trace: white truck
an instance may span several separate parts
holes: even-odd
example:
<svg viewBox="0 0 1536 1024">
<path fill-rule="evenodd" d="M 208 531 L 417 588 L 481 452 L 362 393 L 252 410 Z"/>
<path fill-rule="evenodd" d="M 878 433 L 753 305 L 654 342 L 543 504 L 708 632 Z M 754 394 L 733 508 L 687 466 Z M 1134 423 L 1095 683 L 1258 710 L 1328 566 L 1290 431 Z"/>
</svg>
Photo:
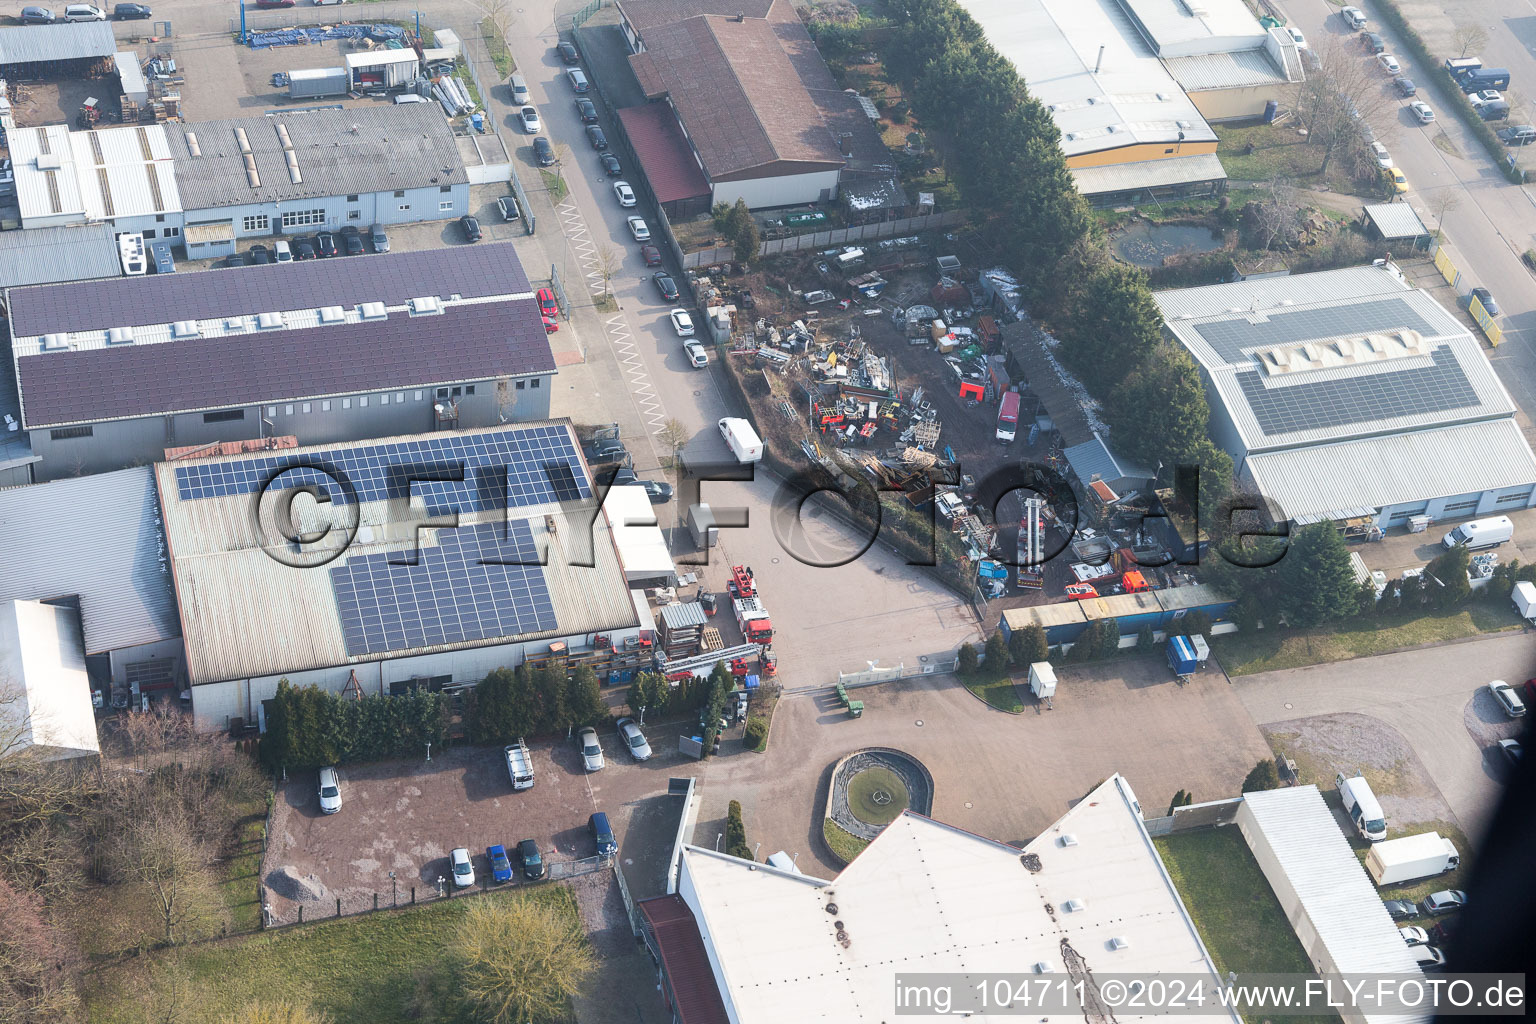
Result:
<svg viewBox="0 0 1536 1024">
<path fill-rule="evenodd" d="M 1459 866 L 1459 854 L 1450 840 L 1431 832 L 1378 843 L 1369 848 L 1364 864 L 1378 886 L 1388 885 L 1431 876 L 1453 870 Z"/>
<path fill-rule="evenodd" d="M 717 426 L 727 445 L 740 463 L 755 463 L 762 459 L 764 450 L 763 443 L 754 430 L 750 422 L 745 419 L 728 417 L 718 420 Z"/>
<path fill-rule="evenodd" d="M 1520 616 L 1529 622 L 1536 623 L 1536 584 L 1526 581 L 1516 582 L 1512 594 L 1512 599 Z"/>
<path fill-rule="evenodd" d="M 1033 695 L 1040 699 L 1047 699 L 1053 697 L 1057 686 L 1057 678 L 1053 666 L 1048 662 L 1037 662 L 1031 664 L 1029 670 L 1030 689 Z"/>
<path fill-rule="evenodd" d="M 535 776 L 531 753 L 523 739 L 519 738 L 515 744 L 504 747 L 504 755 L 510 780 L 514 790 L 522 790 L 534 786 Z"/>
<path fill-rule="evenodd" d="M 1386 839 L 1386 824 L 1384 814 L 1367 781 L 1360 774 L 1348 778 L 1341 772 L 1336 774 L 1336 785 L 1346 812 L 1362 837 L 1373 843 Z"/>
</svg>

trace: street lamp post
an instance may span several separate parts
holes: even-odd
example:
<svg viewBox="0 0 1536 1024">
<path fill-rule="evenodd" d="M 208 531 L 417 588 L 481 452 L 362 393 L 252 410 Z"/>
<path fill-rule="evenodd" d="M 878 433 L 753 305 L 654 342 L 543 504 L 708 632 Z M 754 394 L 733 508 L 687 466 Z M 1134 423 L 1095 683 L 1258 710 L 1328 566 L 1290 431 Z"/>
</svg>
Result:
<svg viewBox="0 0 1536 1024">
<path fill-rule="evenodd" d="M 715 846 L 715 851 L 719 852 L 721 840 L 723 839 L 723 832 L 717 834 L 717 840 Z"/>
<path fill-rule="evenodd" d="M 436 880 L 437 887 L 440 898 L 445 896 L 445 891 L 444 886 L 445 880 L 444 876 L 439 875 Z"/>
<path fill-rule="evenodd" d="M 429 740 L 426 744 L 426 760 L 429 764 L 431 760 L 431 743 Z"/>
<path fill-rule="evenodd" d="M 644 715 L 645 715 L 646 707 L 644 704 L 639 707 L 640 722 L 638 723 L 643 726 L 645 722 Z"/>
</svg>

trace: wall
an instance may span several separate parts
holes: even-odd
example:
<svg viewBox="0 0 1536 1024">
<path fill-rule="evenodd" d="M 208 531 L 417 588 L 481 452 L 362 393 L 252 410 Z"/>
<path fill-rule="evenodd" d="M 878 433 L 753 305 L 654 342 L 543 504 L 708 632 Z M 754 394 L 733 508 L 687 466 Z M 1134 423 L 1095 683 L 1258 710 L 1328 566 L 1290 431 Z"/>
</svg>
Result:
<svg viewBox="0 0 1536 1024">
<path fill-rule="evenodd" d="M 1068 169 L 1122 164 L 1161 159 L 1171 159 L 1216 152 L 1217 143 L 1213 140 L 1194 142 L 1162 142 L 1135 144 L 1117 148 L 1070 156 L 1065 159 Z"/>
<path fill-rule="evenodd" d="M 275 236 L 312 234 L 326 228 L 334 231 L 348 224 L 365 230 L 375 224 L 397 224 L 456 218 L 469 212 L 469 188 L 467 184 L 403 189 L 403 197 L 387 192 L 358 194 L 355 200 L 343 195 L 277 202 L 235 204 L 187 211 L 187 219 L 194 222 L 230 221 L 237 238 L 263 238 Z M 312 223 L 281 227 L 282 210 L 322 210 L 324 219 Z M 266 227 L 246 226 L 246 219 L 263 217 L 267 218 Z M 438 209 L 443 201 L 452 204 L 449 210 Z"/>
<path fill-rule="evenodd" d="M 1214 123 L 1224 121 L 1262 118 L 1269 100 L 1283 103 L 1282 92 L 1295 87 L 1276 83 L 1272 85 L 1194 92 L 1188 94 L 1197 109 L 1208 122 Z"/>
<path fill-rule="evenodd" d="M 808 249 L 820 249 L 838 245 L 912 234 L 955 226 L 964 223 L 967 215 L 964 210 L 950 210 L 939 213 L 806 233 L 762 241 L 760 252 L 764 257 Z M 703 267 L 734 260 L 734 253 L 728 246 L 682 253 L 680 261 L 685 269 Z"/>
<path fill-rule="evenodd" d="M 738 198 L 744 198 L 750 208 L 772 208 L 828 201 L 836 196 L 840 170 L 832 170 L 774 177 L 712 183 L 712 204 L 725 203 L 733 206 Z"/>
<path fill-rule="evenodd" d="M 119 649 L 107 653 L 113 685 L 127 687 L 127 667 L 132 664 L 158 659 L 172 658 L 177 662 L 177 677 L 181 682 L 185 682 L 185 665 L 184 648 L 180 637 Z"/>
</svg>

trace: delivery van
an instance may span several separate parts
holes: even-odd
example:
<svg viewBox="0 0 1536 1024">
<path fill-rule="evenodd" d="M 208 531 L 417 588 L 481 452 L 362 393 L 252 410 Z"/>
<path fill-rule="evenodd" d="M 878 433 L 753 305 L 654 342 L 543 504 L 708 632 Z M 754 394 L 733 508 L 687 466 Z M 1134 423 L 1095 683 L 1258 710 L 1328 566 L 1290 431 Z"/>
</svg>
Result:
<svg viewBox="0 0 1536 1024">
<path fill-rule="evenodd" d="M 1460 525 L 1445 534 L 1443 538 L 1443 546 L 1448 549 L 1464 544 L 1469 550 L 1479 550 L 1498 546 L 1513 538 L 1513 522 L 1506 516 L 1500 516 L 1467 522 Z"/>
<path fill-rule="evenodd" d="M 759 462 L 763 456 L 763 443 L 748 420 L 738 418 L 721 418 L 717 425 L 723 438 L 739 462 L 744 463 Z"/>
</svg>

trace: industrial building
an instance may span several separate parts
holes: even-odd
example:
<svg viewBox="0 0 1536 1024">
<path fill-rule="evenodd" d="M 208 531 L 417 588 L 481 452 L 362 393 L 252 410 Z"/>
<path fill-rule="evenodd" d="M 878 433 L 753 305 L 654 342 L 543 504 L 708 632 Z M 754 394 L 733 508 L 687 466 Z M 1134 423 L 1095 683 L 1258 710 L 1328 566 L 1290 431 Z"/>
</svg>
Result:
<svg viewBox="0 0 1536 1024">
<path fill-rule="evenodd" d="M 1295 45 L 1281 30 L 1264 30 L 1238 0 L 1214 0 L 1197 8 L 1172 0 L 959 0 L 962 7 L 980 24 L 992 46 L 1013 63 L 1029 89 L 1049 110 L 1061 131 L 1061 147 L 1080 191 L 1093 202 L 1103 204 L 1218 192 L 1226 181 L 1209 121 L 1260 116 L 1289 82 L 1301 81 L 1302 71 Z"/>
<path fill-rule="evenodd" d="M 1473 334 L 1427 293 L 1412 286 L 1392 263 L 1160 292 L 1155 295 L 1165 320 L 1165 331 L 1190 350 L 1205 380 L 1211 407 L 1210 429 L 1215 442 L 1233 456 L 1241 486 L 1269 499 L 1276 519 L 1298 525 L 1333 520 L 1353 536 L 1398 526 L 1505 513 L 1536 503 L 1536 458 L 1515 419 L 1516 408 Z"/>
<path fill-rule="evenodd" d="M 546 418 L 555 364 L 533 291 L 510 242 L 375 256 L 104 280 L 84 289 L 72 284 L 28 286 L 7 291 L 21 422 L 36 456 L 34 480 L 100 471 L 161 459 L 168 448 L 288 435 L 313 444 Z"/>
<path fill-rule="evenodd" d="M 1384 905 L 1380 894 L 1340 829 L 1338 821 L 1314 785 L 1245 793 L 1235 821 L 1318 974 L 1421 976 L 1419 965 Z M 1386 1021 L 1414 1024 L 1431 1019 L 1429 1015 L 1370 1014 L 1348 1006 L 1337 1008 L 1346 1024 Z"/>
<path fill-rule="evenodd" d="M 68 125 L 19 128 L 8 133 L 22 227 L 27 228 L 106 223 L 118 231 L 140 231 L 147 239 L 179 239 L 183 220 L 175 163 L 168 137 L 167 124 L 106 127 L 88 131 L 71 131 Z"/>
<path fill-rule="evenodd" d="M 175 162 L 176 177 L 185 210 L 185 246 L 190 259 L 232 254 L 238 241 L 352 226 L 366 231 L 371 225 L 453 219 L 469 212 L 469 178 L 451 128 L 435 103 L 284 112 L 265 116 L 164 125 Z"/>
<path fill-rule="evenodd" d="M 435 689 L 473 685 L 491 671 L 560 650 L 591 647 L 594 634 L 603 634 L 614 651 L 641 629 L 645 597 L 628 585 L 608 517 L 601 513 L 574 431 L 568 422 L 543 422 L 316 447 L 176 459 L 155 467 L 180 615 L 195 717 L 206 729 L 258 723 L 280 680 L 337 691 L 388 694 L 419 685 Z"/>
<path fill-rule="evenodd" d="M 1220 978 L 1143 825 L 1140 806 L 1124 777 L 1112 775 L 1022 850 L 905 810 L 832 881 L 683 845 L 668 895 L 640 902 L 644 939 L 660 966 L 662 986 L 676 1020 L 699 1024 L 774 1024 L 786 1021 L 890 1020 L 893 969 L 968 976 L 1048 974 L 1093 988 L 1095 975 L 1203 975 L 1213 987 Z M 977 1022 L 1017 1020 L 1014 1010 L 954 1014 Z M 1189 1020 L 1180 1015 L 1144 1017 L 1121 1005 L 1115 1020 Z M 1210 1013 L 1198 1019 L 1238 1021 L 1236 1013 Z"/>
<path fill-rule="evenodd" d="M 619 0 L 620 26 L 632 50 L 631 67 L 647 99 L 668 105 L 681 128 L 681 137 L 655 130 L 644 131 L 636 148 L 647 177 L 658 180 L 657 194 L 674 209 L 690 212 L 743 198 L 751 208 L 770 208 L 830 201 L 838 196 L 843 175 L 890 177 L 876 168 L 889 162 L 889 154 L 857 97 L 838 88 L 790 0 Z M 698 187 L 685 161 L 696 164 L 709 190 L 701 196 L 681 195 L 678 188 Z M 627 128 L 632 119 L 619 114 Z"/>
<path fill-rule="evenodd" d="M 93 77 L 93 72 L 104 71 L 118 49 L 111 22 L 90 22 L 10 26 L 0 27 L 0 77 L 15 81 L 42 79 L 76 79 Z"/>
</svg>

